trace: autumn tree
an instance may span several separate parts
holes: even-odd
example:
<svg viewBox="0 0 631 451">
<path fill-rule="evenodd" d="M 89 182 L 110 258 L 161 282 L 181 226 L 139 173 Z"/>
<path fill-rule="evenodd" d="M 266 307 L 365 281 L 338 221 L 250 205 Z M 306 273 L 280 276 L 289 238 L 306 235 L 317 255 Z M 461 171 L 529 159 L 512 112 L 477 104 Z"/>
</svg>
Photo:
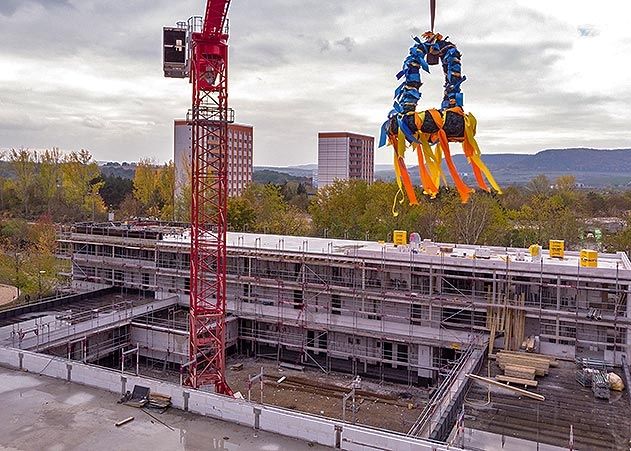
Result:
<svg viewBox="0 0 631 451">
<path fill-rule="evenodd" d="M 358 239 L 364 237 L 366 230 L 362 230 L 359 220 L 365 212 L 368 199 L 368 183 L 360 180 L 338 180 L 331 184 L 319 189 L 309 208 L 315 232 L 318 236 L 326 233 L 330 237 L 345 237 Z"/>
<path fill-rule="evenodd" d="M 284 200 L 279 187 L 271 185 L 250 184 L 244 191 L 241 196 L 233 197 L 228 200 L 228 218 L 229 226 L 232 230 L 289 235 L 307 235 L 310 230 L 309 222 L 306 214 Z"/>
<path fill-rule="evenodd" d="M 165 220 L 172 220 L 174 216 L 174 206 L 175 168 L 171 161 L 159 167 L 154 161 L 147 159 L 141 159 L 137 165 L 133 181 L 133 189 L 134 197 L 140 204 L 145 214 Z"/>
<path fill-rule="evenodd" d="M 36 194 L 37 184 L 37 175 L 36 171 L 37 157 L 37 152 L 33 152 L 22 148 L 17 150 L 13 148 L 9 153 L 9 160 L 11 168 L 14 173 L 14 177 L 12 182 L 17 198 L 23 209 L 22 214 L 26 217 L 30 217 L 34 199 Z"/>
<path fill-rule="evenodd" d="M 501 245 L 506 244 L 509 228 L 509 224 L 502 208 L 497 199 L 491 194 L 483 192 L 475 192 L 466 204 L 462 204 L 459 198 L 454 194 L 449 195 L 441 210 L 442 224 L 441 228 L 440 239 L 444 241 L 468 244 L 492 244 Z"/>
<path fill-rule="evenodd" d="M 177 176 L 175 182 L 175 197 L 174 202 L 175 218 L 177 221 L 191 223 L 192 182 L 191 160 L 182 155 L 182 160 L 179 167 L 182 168 L 182 173 Z"/>
<path fill-rule="evenodd" d="M 106 207 L 99 193 L 100 189 L 104 186 L 98 166 L 89 151 L 83 149 L 79 151 L 74 151 L 64 156 L 61 168 L 61 185 L 63 189 L 63 199 L 68 209 L 68 214 L 71 218 L 78 216 L 86 216 L 95 219 L 106 212 Z"/>
<path fill-rule="evenodd" d="M 40 155 L 39 164 L 39 182 L 42 199 L 46 206 L 48 216 L 59 205 L 60 201 L 59 193 L 60 195 L 62 168 L 61 170 L 62 154 L 58 148 L 53 147 L 52 149 L 43 151 Z"/>
</svg>

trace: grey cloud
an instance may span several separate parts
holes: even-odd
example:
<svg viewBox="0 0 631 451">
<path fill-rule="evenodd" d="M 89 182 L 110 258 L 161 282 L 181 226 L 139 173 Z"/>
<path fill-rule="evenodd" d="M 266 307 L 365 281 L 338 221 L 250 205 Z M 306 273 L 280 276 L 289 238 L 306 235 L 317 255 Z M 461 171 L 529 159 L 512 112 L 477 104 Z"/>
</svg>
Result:
<svg viewBox="0 0 631 451">
<path fill-rule="evenodd" d="M 96 129 L 101 129 L 106 128 L 106 123 L 101 118 L 93 116 L 87 116 L 83 118 L 82 123 L 85 127 Z"/>
<path fill-rule="evenodd" d="M 7 17 L 11 17 L 17 12 L 20 7 L 24 7 L 30 4 L 36 4 L 48 9 L 56 7 L 73 7 L 68 0 L 3 0 L 0 4 L 0 14 Z"/>
<path fill-rule="evenodd" d="M 355 46 L 356 42 L 353 38 L 349 37 L 343 37 L 345 38 L 335 41 L 336 45 L 341 47 L 345 49 L 347 52 L 351 52 Z"/>
<path fill-rule="evenodd" d="M 13 115 L 0 113 L 0 130 L 12 132 L 16 130 L 28 131 L 30 132 L 41 131 L 45 129 L 46 125 L 44 121 L 39 121 L 27 115 Z"/>
<path fill-rule="evenodd" d="M 20 5 L 20 1 L 18 0 L 6 0 L 2 2 L 0 2 L 0 15 L 6 16 L 7 17 L 11 17 L 17 10 Z"/>
<path fill-rule="evenodd" d="M 331 48 L 331 46 L 330 41 L 323 39 L 318 39 L 316 42 L 319 49 L 321 53 L 323 53 L 330 50 Z"/>
<path fill-rule="evenodd" d="M 23 82 L 23 73 L 0 87 L 3 114 L 0 118 L 0 147 L 35 147 L 90 148 L 98 159 L 128 160 L 150 155 L 162 161 L 171 158 L 173 118 L 183 117 L 190 106 L 190 87 L 185 81 L 161 79 L 161 27 L 202 12 L 203 2 L 196 0 L 108 0 L 24 0 L 0 0 L 0 27 L 3 31 L 0 65 L 25 62 L 41 68 L 42 80 Z M 237 110 L 237 120 L 255 125 L 256 164 L 287 164 L 315 162 L 317 130 L 347 129 L 377 135 L 381 122 L 391 107 L 396 75 L 412 43 L 410 35 L 425 32 L 428 22 L 426 7 L 387 0 L 381 2 L 318 0 L 238 0 L 231 4 L 231 106 Z M 463 53 L 465 105 L 480 118 L 479 137 L 484 151 L 536 151 L 540 147 L 572 145 L 628 145 L 628 125 L 614 112 L 624 110 L 631 100 L 630 86 L 620 86 L 617 98 L 596 94 L 566 92 L 563 81 L 556 77 L 557 63 L 575 44 L 583 27 L 593 40 L 602 38 L 594 27 L 572 25 L 550 17 L 543 8 L 525 7 L 514 1 L 481 0 L 474 2 L 458 1 L 441 7 L 436 30 L 449 35 Z M 443 80 L 439 66 L 424 78 L 422 107 L 435 107 L 440 102 Z M 60 76 L 79 77 L 76 83 L 56 87 L 45 78 L 51 69 L 64 69 Z M 527 134 L 528 140 L 511 139 L 518 133 Z M 28 22 L 20 9 L 29 7 Z"/>
</svg>

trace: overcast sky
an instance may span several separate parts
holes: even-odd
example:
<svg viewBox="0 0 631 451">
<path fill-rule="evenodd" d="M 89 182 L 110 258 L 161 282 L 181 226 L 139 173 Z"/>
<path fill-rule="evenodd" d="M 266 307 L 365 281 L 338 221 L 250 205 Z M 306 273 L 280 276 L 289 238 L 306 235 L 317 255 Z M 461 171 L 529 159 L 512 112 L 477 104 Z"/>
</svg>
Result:
<svg viewBox="0 0 631 451">
<path fill-rule="evenodd" d="M 173 119 L 183 117 L 189 107 L 191 86 L 184 80 L 162 78 L 161 27 L 203 12 L 204 0 L 0 0 L 0 150 L 14 147 L 43 148 L 56 146 L 64 150 L 89 149 L 98 160 L 132 161 L 144 156 L 163 161 L 173 158 Z M 518 152 L 533 153 L 544 148 L 576 146 L 603 147 L 631 147 L 631 76 L 628 69 L 631 52 L 630 0 L 587 1 L 583 0 L 452 0 L 439 2 L 435 29 L 449 36 L 463 54 L 465 108 L 479 117 L 478 139 L 484 153 Z M 255 125 L 255 165 L 291 165 L 317 162 L 317 131 L 346 130 L 376 135 L 391 106 L 397 73 L 411 43 L 411 37 L 428 29 L 428 0 L 233 0 L 230 12 L 231 23 L 230 100 L 239 122 Z M 443 82 L 440 68 L 424 78 L 422 109 L 439 106 Z M 390 163 L 390 151 L 377 149 L 375 163 Z"/>
</svg>

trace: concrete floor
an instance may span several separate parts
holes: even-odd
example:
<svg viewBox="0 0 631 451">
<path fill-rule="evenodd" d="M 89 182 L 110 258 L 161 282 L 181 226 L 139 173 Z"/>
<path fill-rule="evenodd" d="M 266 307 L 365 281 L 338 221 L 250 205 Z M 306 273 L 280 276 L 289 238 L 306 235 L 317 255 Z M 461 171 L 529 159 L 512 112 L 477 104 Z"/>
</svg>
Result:
<svg viewBox="0 0 631 451">
<path fill-rule="evenodd" d="M 627 392 L 612 392 L 610 401 L 595 399 L 591 389 L 583 387 L 576 382 L 574 374 L 576 367 L 573 362 L 558 361 L 558 367 L 551 367 L 548 375 L 537 378 L 539 385 L 531 391 L 544 395 L 546 399 L 542 401 L 519 397 L 502 389 L 492 388 L 489 396 L 488 386 L 474 383 L 468 391 L 465 412 L 465 426 L 481 431 L 531 441 L 533 449 L 537 449 L 536 442 L 568 448 L 570 426 L 573 427 L 575 449 L 600 451 L 629 449 L 631 434 L 631 419 Z M 494 361 L 489 366 L 491 377 L 502 372 Z M 488 376 L 486 363 L 478 373 L 483 376 Z"/>
<path fill-rule="evenodd" d="M 46 450 L 55 451 L 78 450 L 256 450 L 318 450 L 324 447 L 264 432 L 255 433 L 252 429 L 171 409 L 163 414 L 151 411 L 153 415 L 170 426 L 173 430 L 156 421 L 139 409 L 118 404 L 116 395 L 84 386 L 42 376 L 0 368 L 0 450 Z M 136 420 L 117 428 L 114 423 L 133 415 Z"/>
</svg>

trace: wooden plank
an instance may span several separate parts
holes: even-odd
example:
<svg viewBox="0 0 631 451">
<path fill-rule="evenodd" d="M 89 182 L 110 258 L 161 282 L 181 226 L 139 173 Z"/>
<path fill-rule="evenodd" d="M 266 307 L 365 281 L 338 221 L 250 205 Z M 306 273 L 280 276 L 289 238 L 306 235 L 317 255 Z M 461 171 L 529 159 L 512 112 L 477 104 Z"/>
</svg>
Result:
<svg viewBox="0 0 631 451">
<path fill-rule="evenodd" d="M 538 376 L 544 376 L 548 374 L 549 373 L 545 370 L 540 368 L 535 368 L 535 375 Z M 499 368 L 505 371 L 506 366 L 509 365 L 510 367 L 510 363 L 507 364 L 506 362 L 498 362 L 498 366 L 501 367 Z M 519 364 L 519 362 L 516 363 Z"/>
<path fill-rule="evenodd" d="M 499 365 L 503 370 L 506 365 L 514 365 L 532 367 L 536 369 L 536 374 L 540 376 L 547 374 L 549 370 L 550 362 L 544 359 L 532 358 L 525 355 L 508 354 L 502 351 L 498 353 L 496 359 Z"/>
<path fill-rule="evenodd" d="M 515 355 L 507 355 L 497 354 L 497 361 L 512 362 L 519 364 L 518 362 L 523 362 L 523 366 L 530 366 L 547 370 L 549 369 L 550 365 L 549 361 L 540 359 L 535 359 L 527 357 L 522 357 Z"/>
<path fill-rule="evenodd" d="M 536 369 L 546 374 L 549 370 L 549 364 L 546 362 L 516 358 L 512 357 L 507 357 L 497 356 L 496 360 L 498 363 L 498 365 L 504 366 L 508 365 L 519 366 L 531 367 Z"/>
<path fill-rule="evenodd" d="M 494 377 L 497 380 L 503 382 L 515 383 L 515 384 L 527 386 L 532 387 L 536 387 L 538 386 L 538 382 L 534 380 L 523 379 L 521 378 L 511 377 L 503 375 L 498 375 Z"/>
<path fill-rule="evenodd" d="M 134 420 L 134 417 L 132 416 L 130 417 L 129 417 L 116 423 L 115 424 L 116 427 L 119 427 Z"/>
<path fill-rule="evenodd" d="M 496 380 L 483 377 L 473 374 L 467 374 L 467 377 L 471 378 L 480 382 L 496 386 L 519 394 L 533 399 L 541 401 L 545 401 L 545 396 L 515 387 L 510 386 Z"/>
<path fill-rule="evenodd" d="M 526 353 L 517 351 L 512 351 L 502 350 L 497 353 L 501 353 L 509 355 L 517 355 L 521 357 L 525 357 L 538 359 L 545 360 L 549 361 L 550 365 L 554 367 L 558 366 L 558 362 L 556 361 L 556 357 L 543 354 L 530 353 Z"/>
<path fill-rule="evenodd" d="M 529 380 L 534 380 L 535 378 L 536 369 L 532 367 L 527 366 L 515 365 L 506 365 L 504 369 L 506 376 L 512 377 Z"/>
</svg>

